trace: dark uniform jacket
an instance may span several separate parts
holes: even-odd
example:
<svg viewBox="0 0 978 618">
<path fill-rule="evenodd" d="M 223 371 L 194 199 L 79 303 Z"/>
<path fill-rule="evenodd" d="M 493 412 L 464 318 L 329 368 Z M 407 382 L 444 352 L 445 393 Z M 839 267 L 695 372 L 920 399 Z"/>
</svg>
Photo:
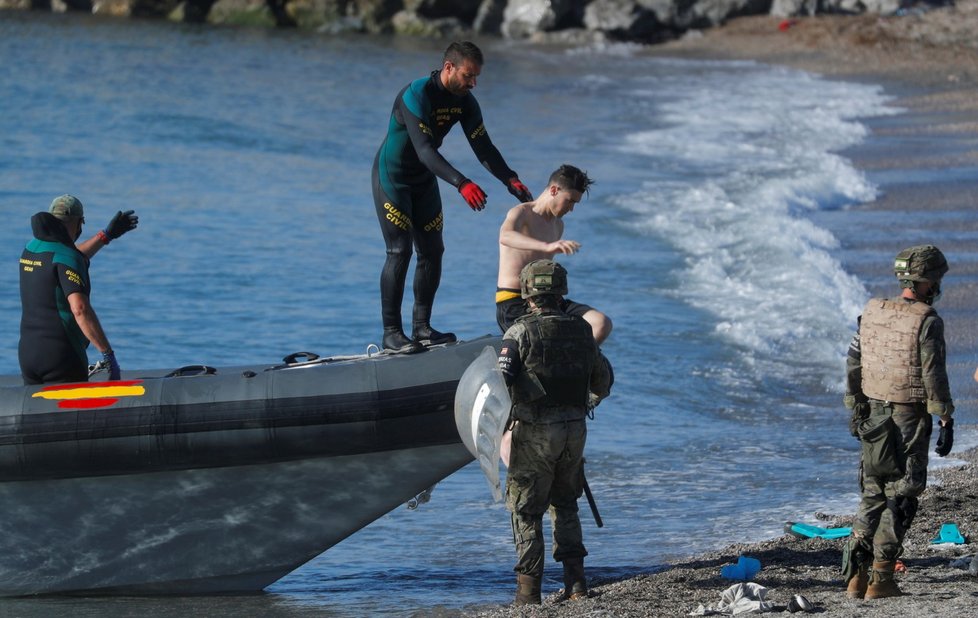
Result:
<svg viewBox="0 0 978 618">
<path fill-rule="evenodd" d="M 31 220 L 34 237 L 26 246 L 20 259 L 20 286 L 22 314 L 18 352 L 22 374 L 26 384 L 79 381 L 86 381 L 88 364 L 86 351 L 89 341 L 81 331 L 71 311 L 67 298 L 72 293 L 91 294 L 87 258 L 76 249 L 63 224 L 49 213 L 41 212 L 34 215 Z"/>
<path fill-rule="evenodd" d="M 522 317 L 505 332 L 499 359 L 500 368 L 510 388 L 513 405 L 513 418 L 523 421 L 541 423 L 582 419 L 587 414 L 590 392 L 599 400 L 609 395 L 612 382 L 610 364 L 600 352 L 594 339 L 590 325 L 581 317 L 568 315 L 556 310 L 535 312 Z"/>
</svg>

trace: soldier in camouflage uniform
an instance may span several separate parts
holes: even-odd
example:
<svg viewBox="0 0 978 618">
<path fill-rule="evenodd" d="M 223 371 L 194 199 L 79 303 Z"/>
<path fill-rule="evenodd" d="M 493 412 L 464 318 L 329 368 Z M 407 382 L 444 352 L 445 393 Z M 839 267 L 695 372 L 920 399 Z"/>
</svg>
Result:
<svg viewBox="0 0 978 618">
<path fill-rule="evenodd" d="M 532 312 L 520 318 L 505 332 L 499 357 L 499 364 L 512 398 L 513 439 L 506 485 L 507 505 L 512 515 L 512 525 L 518 560 L 514 569 L 517 574 L 516 605 L 540 604 L 544 562 L 543 515 L 549 508 L 553 529 L 553 555 L 564 567 L 565 598 L 577 600 L 588 596 L 583 564 L 587 551 L 584 547 L 577 503 L 583 492 L 583 454 L 590 397 L 594 404 L 609 394 L 613 379 L 610 365 L 598 349 L 590 327 L 583 318 L 563 313 L 559 307 L 561 296 L 567 293 L 566 269 L 551 260 L 537 260 L 525 265 L 520 274 L 521 296 L 528 300 Z"/>
<path fill-rule="evenodd" d="M 953 406 L 946 372 L 943 322 L 931 305 L 940 297 L 940 281 L 948 269 L 946 259 L 937 247 L 926 245 L 908 248 L 896 255 L 894 271 L 903 289 L 902 296 L 893 299 L 873 298 L 866 304 L 848 353 L 845 406 L 852 411 L 851 432 L 861 440 L 861 501 L 852 534 L 844 550 L 843 571 L 849 598 L 882 598 L 902 595 L 894 579 L 894 567 L 903 550 L 902 542 L 915 515 L 920 494 L 926 488 L 928 455 L 932 426 L 931 413 L 939 418 L 941 427 L 936 452 L 943 457 L 950 452 L 953 441 Z"/>
</svg>

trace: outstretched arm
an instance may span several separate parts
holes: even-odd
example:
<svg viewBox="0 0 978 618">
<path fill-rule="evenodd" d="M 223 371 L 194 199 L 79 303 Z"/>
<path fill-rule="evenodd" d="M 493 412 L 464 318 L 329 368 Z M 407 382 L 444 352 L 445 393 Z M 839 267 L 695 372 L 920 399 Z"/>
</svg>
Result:
<svg viewBox="0 0 978 618">
<path fill-rule="evenodd" d="M 485 127 L 480 106 L 474 97 L 470 95 L 467 100 L 465 111 L 461 123 L 467 139 L 474 153 L 482 165 L 504 184 L 509 187 L 510 181 L 518 176 L 516 172 L 509 168 L 499 151 L 493 143 Z"/>
<path fill-rule="evenodd" d="M 432 130 L 421 116 L 424 112 L 425 102 L 422 92 L 418 91 L 419 85 L 411 84 L 402 91 L 397 101 L 397 110 L 419 159 L 424 166 L 434 174 L 457 189 L 467 180 L 465 176 L 451 165 L 439 152 Z"/>
<path fill-rule="evenodd" d="M 132 209 L 127 211 L 118 211 L 106 228 L 82 243 L 76 245 L 76 248 L 85 256 L 90 259 L 103 247 L 107 245 L 111 241 L 136 228 L 138 224 L 138 217 Z"/>
</svg>

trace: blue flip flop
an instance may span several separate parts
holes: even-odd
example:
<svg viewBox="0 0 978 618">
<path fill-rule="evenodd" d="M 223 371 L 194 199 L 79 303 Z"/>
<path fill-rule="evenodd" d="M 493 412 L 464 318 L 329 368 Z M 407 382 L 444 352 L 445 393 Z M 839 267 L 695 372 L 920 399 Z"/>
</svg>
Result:
<svg viewBox="0 0 978 618">
<path fill-rule="evenodd" d="M 957 544 L 964 544 L 966 541 L 955 523 L 946 523 L 941 526 L 940 531 L 936 537 L 929 542 L 932 544 L 950 543 Z"/>
<path fill-rule="evenodd" d="M 721 576 L 728 579 L 733 579 L 747 581 L 753 578 L 761 569 L 760 561 L 754 558 L 740 556 L 736 565 L 728 565 L 721 568 Z"/>
<path fill-rule="evenodd" d="M 786 533 L 790 534 L 799 538 L 814 538 L 816 537 L 830 540 L 848 537 L 851 533 L 851 527 L 829 528 L 825 528 L 808 524 L 793 522 L 787 522 L 784 529 Z"/>
</svg>

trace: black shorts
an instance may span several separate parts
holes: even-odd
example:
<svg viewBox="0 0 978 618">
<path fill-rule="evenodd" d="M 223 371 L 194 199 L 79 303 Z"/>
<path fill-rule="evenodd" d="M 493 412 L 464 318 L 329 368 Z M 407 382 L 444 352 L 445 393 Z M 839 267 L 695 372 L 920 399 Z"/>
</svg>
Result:
<svg viewBox="0 0 978 618">
<path fill-rule="evenodd" d="M 529 313 L 529 308 L 526 300 L 522 299 L 520 291 L 507 288 L 497 288 L 496 315 L 498 324 L 503 334 L 520 317 Z M 585 313 L 593 309 L 589 306 L 563 297 L 560 306 L 561 310 L 568 314 L 583 317 Z"/>
</svg>

